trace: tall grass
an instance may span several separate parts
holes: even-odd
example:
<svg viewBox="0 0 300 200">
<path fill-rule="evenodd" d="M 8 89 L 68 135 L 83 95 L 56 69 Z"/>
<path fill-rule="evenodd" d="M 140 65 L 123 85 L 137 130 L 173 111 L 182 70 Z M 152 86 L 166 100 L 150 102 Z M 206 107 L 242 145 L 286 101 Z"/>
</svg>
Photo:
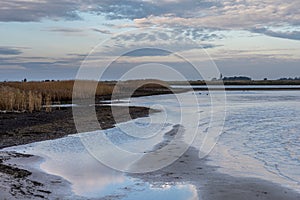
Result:
<svg viewBox="0 0 300 200">
<path fill-rule="evenodd" d="M 42 94 L 44 101 L 48 95 L 49 97 L 50 95 L 51 101 L 68 101 L 72 100 L 73 88 L 75 80 L 71 80 L 70 81 L 66 81 L 44 82 L 14 82 L 2 83 L 10 87 L 19 89 L 23 91 L 34 91 Z M 76 96 L 78 96 L 78 98 L 90 97 L 90 95 L 86 95 L 85 93 L 91 89 L 97 82 L 91 81 L 78 81 L 81 88 L 82 89 L 75 92 L 77 92 Z M 93 95 L 107 95 L 111 94 L 113 89 L 113 85 L 102 83 L 101 84 L 99 81 L 97 89 L 95 94 L 94 92 Z"/>
<path fill-rule="evenodd" d="M 47 112 L 52 111 L 50 106 L 53 102 L 60 103 L 66 101 L 71 101 L 73 92 L 74 81 L 57 81 L 53 82 L 12 82 L 0 83 L 0 110 L 15 111 L 29 111 L 29 112 L 41 110 L 44 104 Z M 97 83 L 90 81 L 80 81 L 80 85 L 82 88 L 76 92 L 75 96 L 79 98 L 89 98 L 93 95 L 110 95 L 113 90 L 113 85 L 102 83 Z M 87 93 L 93 84 L 97 84 L 96 94 Z"/>
<path fill-rule="evenodd" d="M 116 90 L 121 93 L 131 92 L 134 90 L 153 90 L 153 89 L 157 90 L 165 88 L 169 88 L 170 86 L 169 84 L 163 81 L 159 80 L 152 79 L 149 79 L 145 80 L 131 80 L 119 82 L 117 86 Z"/>
<path fill-rule="evenodd" d="M 22 111 L 27 110 L 31 112 L 35 110 L 41 110 L 42 106 L 42 96 L 40 93 L 31 91 L 22 91 L 22 90 L 6 86 L 0 86 L 0 110 L 14 111 Z"/>
<path fill-rule="evenodd" d="M 115 86 L 115 82 L 100 82 L 90 81 L 84 80 L 76 81 L 77 87 L 75 92 L 73 89 L 75 81 L 71 80 L 69 81 L 36 82 L 10 82 L 0 83 L 0 110 L 15 111 L 30 111 L 28 112 L 38 111 L 42 110 L 44 107 L 47 112 L 51 112 L 51 106 L 54 102 L 60 104 L 64 102 L 70 101 L 74 98 L 83 99 L 88 98 L 92 98 L 96 96 L 107 96 L 112 94 Z M 116 90 L 120 94 L 124 93 L 128 93 L 133 90 L 134 90 L 137 85 L 141 85 L 144 90 L 147 90 L 147 88 L 154 89 L 158 89 L 163 86 L 168 87 L 168 85 L 164 82 L 156 80 L 135 80 L 133 81 L 125 81 L 120 84 Z M 94 87 L 96 90 L 92 90 Z"/>
<path fill-rule="evenodd" d="M 89 81 L 77 80 L 76 83 L 76 90 L 73 91 L 73 98 L 83 99 L 87 98 L 91 98 L 95 96 L 103 96 L 110 95 L 114 92 L 113 91 L 115 84 L 111 84 L 100 82 L 93 81 Z"/>
</svg>

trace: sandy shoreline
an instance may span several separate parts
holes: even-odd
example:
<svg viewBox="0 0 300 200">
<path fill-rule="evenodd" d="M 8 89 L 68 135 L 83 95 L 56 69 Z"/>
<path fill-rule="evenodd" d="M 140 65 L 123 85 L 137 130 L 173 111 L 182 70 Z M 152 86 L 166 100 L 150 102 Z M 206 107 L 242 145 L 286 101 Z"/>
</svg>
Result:
<svg viewBox="0 0 300 200">
<path fill-rule="evenodd" d="M 198 150 L 192 147 L 190 147 L 178 160 L 171 165 L 163 169 L 151 173 L 136 175 L 138 174 L 131 174 L 131 176 L 139 178 L 150 183 L 162 183 L 166 182 L 171 183 L 181 182 L 186 183 L 191 183 L 197 187 L 198 198 L 205 200 L 229 200 L 252 199 L 275 200 L 293 200 L 300 199 L 300 194 L 293 190 L 271 182 L 255 178 L 234 177 L 229 175 L 218 172 L 218 167 L 208 165 L 209 156 L 202 160 L 199 160 L 198 154 Z"/>
<path fill-rule="evenodd" d="M 247 178 L 235 177 L 218 172 L 218 167 L 207 165 L 208 157 L 199 161 L 197 149 L 190 147 L 187 152 L 182 155 L 178 160 L 169 166 L 155 172 L 140 174 L 126 174 L 126 176 L 135 178 L 147 183 L 155 185 L 162 185 L 166 183 L 174 185 L 178 183 L 185 184 L 189 183 L 195 186 L 197 190 L 197 198 L 207 200 L 230 200 L 251 199 L 274 200 L 295 200 L 300 198 L 300 194 L 293 190 L 280 185 L 256 178 Z M 6 174 L 1 175 L 0 187 L 1 191 L 0 195 L 0 199 L 94 199 L 75 195 L 72 191 L 71 183 L 58 176 L 47 174 L 39 170 L 38 165 L 43 161 L 42 158 L 35 156 L 26 156 L 9 152 L 1 152 L 4 164 L 23 169 L 31 173 L 20 177 L 10 176 Z M 100 199 L 119 199 L 123 194 L 113 194 Z M 128 194 L 136 189 L 128 187 L 126 193 Z"/>
<path fill-rule="evenodd" d="M 197 193 L 197 198 L 207 200 L 232 200 L 247 199 L 278 200 L 285 199 L 289 200 L 300 199 L 300 194 L 293 190 L 278 184 L 256 178 L 235 177 L 219 172 L 218 167 L 209 165 L 209 156 L 204 159 L 200 160 L 198 156 L 198 150 L 193 147 L 189 147 L 189 149 L 177 160 L 169 166 L 154 172 L 141 174 L 125 174 L 126 176 L 138 179 L 146 183 L 156 185 L 168 183 L 170 185 L 180 183 L 185 184 L 190 183 L 195 186 Z M 43 158 L 36 156 L 28 156 L 16 153 L 0 151 L 0 199 L 94 199 L 81 196 L 77 196 L 72 190 L 72 184 L 61 177 L 45 173 L 40 170 L 39 166 L 43 162 Z M 132 107 L 132 113 L 135 118 L 146 116 L 150 113 L 148 108 Z M 108 111 L 103 114 L 109 129 L 114 123 Z M 114 194 L 100 199 L 120 199 L 123 195 Z M 135 188 L 127 188 L 125 196 L 135 190 Z M 170 140 L 174 137 L 171 131 L 165 140 Z M 160 142 L 155 148 L 160 148 L 166 145 Z M 49 123 L 39 124 L 49 128 Z M 65 122 L 60 125 L 66 126 Z M 29 140 L 23 144 L 30 143 Z M 119 114 L 122 115 L 122 108 Z M 26 125 L 26 122 L 19 127 Z M 28 132 L 29 133 L 31 129 L 27 128 Z M 14 146 L 11 142 L 9 146 Z M 57 124 L 50 127 L 54 128 Z M 68 115 L 62 115 L 63 118 Z M 67 117 L 66 120 L 71 120 Z"/>
</svg>

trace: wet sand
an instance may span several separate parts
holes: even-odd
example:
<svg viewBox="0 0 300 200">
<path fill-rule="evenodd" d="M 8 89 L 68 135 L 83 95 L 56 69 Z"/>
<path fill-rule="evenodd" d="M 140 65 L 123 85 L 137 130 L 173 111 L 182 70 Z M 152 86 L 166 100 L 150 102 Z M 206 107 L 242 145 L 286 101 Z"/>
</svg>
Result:
<svg viewBox="0 0 300 200">
<path fill-rule="evenodd" d="M 286 187 L 260 179 L 254 178 L 235 177 L 218 172 L 218 167 L 208 165 L 209 156 L 201 160 L 198 157 L 198 150 L 191 146 L 181 157 L 172 164 L 164 168 L 154 172 L 139 174 L 126 174 L 127 176 L 135 178 L 143 182 L 158 186 L 168 183 L 168 185 L 185 184 L 193 184 L 197 190 L 197 195 L 199 199 L 210 200 L 239 200 L 243 199 L 276 200 L 293 200 L 300 199 L 300 194 Z M 57 176 L 46 174 L 38 170 L 38 165 L 44 160 L 36 156 L 30 156 L 8 152 L 1 152 L 1 157 L 5 165 L 9 166 L 20 171 L 19 174 L 8 170 L 8 173 L 1 176 L 0 187 L 1 191 L 0 195 L 0 199 L 87 199 L 86 197 L 76 196 L 72 191 L 71 184 L 67 181 Z M 115 193 L 100 199 L 108 199 L 112 200 L 124 197 L 137 190 L 133 184 L 132 186 L 126 187 L 125 194 Z M 168 136 L 165 141 L 168 144 L 170 137 L 174 137 L 173 132 L 168 132 Z M 155 147 L 159 149 L 167 144 L 162 143 Z M 179 127 L 174 127 L 174 131 L 176 129 Z M 148 158 L 141 158 L 146 160 Z"/>
<path fill-rule="evenodd" d="M 178 160 L 169 166 L 154 172 L 143 174 L 131 174 L 129 175 L 153 184 L 164 183 L 190 183 L 196 186 L 199 199 L 208 200 L 239 200 L 243 199 L 248 200 L 256 199 L 263 200 L 293 200 L 300 199 L 300 194 L 293 190 L 280 185 L 263 180 L 255 178 L 234 177 L 226 174 L 223 174 L 218 171 L 218 167 L 208 165 L 209 157 L 200 160 L 198 156 L 198 150 L 192 147 L 190 147 Z"/>
</svg>

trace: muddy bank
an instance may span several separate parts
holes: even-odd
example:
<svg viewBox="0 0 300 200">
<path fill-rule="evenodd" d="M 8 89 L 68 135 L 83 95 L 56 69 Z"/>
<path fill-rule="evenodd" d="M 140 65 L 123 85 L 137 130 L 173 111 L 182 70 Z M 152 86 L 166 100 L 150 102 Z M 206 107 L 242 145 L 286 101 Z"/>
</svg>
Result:
<svg viewBox="0 0 300 200">
<path fill-rule="evenodd" d="M 23 163 L 35 163 L 36 156 L 25 155 L 13 152 L 0 152 L 0 199 L 62 199 L 69 195 L 76 199 L 81 199 L 81 197 L 75 197 L 68 182 L 59 177 L 46 174 L 34 169 L 25 169 L 22 165 Z M 43 112 L 25 113 L 5 113 L 0 114 L 0 146 L 1 148 L 30 143 L 40 141 L 59 138 L 63 137 L 67 135 L 77 133 L 72 114 L 72 108 L 63 108 L 54 110 L 50 113 Z M 111 106 L 96 106 L 97 118 L 103 129 L 112 128 L 116 123 L 114 119 L 117 114 L 118 122 L 130 120 L 128 114 L 128 108 L 115 106 L 113 116 Z M 130 118 L 134 119 L 136 118 L 148 116 L 150 112 L 157 112 L 148 108 L 140 107 L 129 107 Z M 16 159 L 20 165 L 14 164 Z"/>
<path fill-rule="evenodd" d="M 77 131 L 73 119 L 72 108 L 61 108 L 60 110 L 56 109 L 49 113 L 43 111 L 39 112 L 29 113 L 0 113 L 0 148 L 3 148 L 17 145 L 26 144 L 34 142 L 52 139 L 60 138 L 70 134 L 74 134 L 78 132 Z M 115 121 L 110 106 L 96 106 L 96 111 L 98 120 L 104 130 L 105 129 L 114 127 Z M 133 119 L 141 117 L 145 117 L 149 115 L 149 108 L 137 107 L 130 107 L 129 110 L 131 118 Z M 114 110 L 116 113 L 118 121 L 128 121 L 128 108 L 124 107 L 115 107 Z"/>
<path fill-rule="evenodd" d="M 61 199 L 69 195 L 74 199 L 74 195 L 71 190 L 66 189 L 71 185 L 66 181 L 58 177 L 46 174 L 34 169 L 25 169 L 21 163 L 36 162 L 37 156 L 19 154 L 14 152 L 0 152 L 0 199 L 48 199 L 57 198 Z M 27 112 L 5 112 L 7 113 L 0 112 L 0 149 L 13 146 L 27 144 L 35 142 L 60 138 L 72 134 L 76 134 L 77 130 L 75 126 L 72 109 L 71 107 L 63 107 L 59 108 L 53 108 L 52 112 L 40 111 L 31 113 Z M 158 111 L 143 107 L 129 107 L 114 106 L 113 113 L 111 106 L 105 105 L 96 105 L 95 109 L 98 121 L 102 129 L 106 129 L 114 127 L 116 123 L 124 122 L 129 120 L 148 116 L 150 113 Z M 153 91 L 140 90 L 135 92 L 132 96 L 139 97 L 137 96 L 157 95 L 170 93 L 170 90 Z M 96 98 L 96 102 L 103 100 L 109 100 L 112 96 L 102 96 Z M 50 191 L 54 191 L 61 196 L 56 196 Z M 17 160 L 20 165 L 13 164 Z M 117 117 L 117 122 L 113 119 Z M 79 196 L 75 199 L 81 199 Z"/>
<path fill-rule="evenodd" d="M 73 119 L 72 108 L 68 107 L 63 107 L 59 109 L 53 107 L 52 112 L 39 111 L 31 113 L 27 112 L 19 113 L 0 113 L 0 149 L 7 147 L 25 144 L 40 141 L 59 138 L 63 137 L 67 135 L 77 133 Z M 99 105 L 95 107 L 97 117 L 102 129 L 112 128 L 116 122 L 115 121 L 110 106 Z M 168 94 L 173 93 L 167 88 L 139 88 L 131 94 L 125 92 L 122 96 L 118 96 L 118 98 L 125 98 L 146 96 Z M 129 110 L 131 118 L 134 119 L 141 117 L 145 117 L 149 115 L 149 108 L 135 107 L 130 107 Z M 120 107 L 115 107 L 114 111 L 117 116 L 118 123 L 132 120 L 128 118 L 128 108 Z M 96 96 L 95 101 L 98 102 L 105 100 L 109 100 L 113 97 L 110 95 L 104 95 L 100 96 Z M 186 91 L 181 89 L 176 89 L 172 92 L 181 92 Z"/>
</svg>

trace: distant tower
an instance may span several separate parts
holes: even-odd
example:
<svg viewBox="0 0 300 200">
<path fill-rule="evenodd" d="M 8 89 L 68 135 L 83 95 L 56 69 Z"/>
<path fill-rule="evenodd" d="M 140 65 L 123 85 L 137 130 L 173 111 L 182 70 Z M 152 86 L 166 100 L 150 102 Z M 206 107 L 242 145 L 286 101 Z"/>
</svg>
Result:
<svg viewBox="0 0 300 200">
<path fill-rule="evenodd" d="M 220 72 L 220 76 L 219 80 L 222 80 L 223 78 L 222 72 L 221 74 Z"/>
</svg>

